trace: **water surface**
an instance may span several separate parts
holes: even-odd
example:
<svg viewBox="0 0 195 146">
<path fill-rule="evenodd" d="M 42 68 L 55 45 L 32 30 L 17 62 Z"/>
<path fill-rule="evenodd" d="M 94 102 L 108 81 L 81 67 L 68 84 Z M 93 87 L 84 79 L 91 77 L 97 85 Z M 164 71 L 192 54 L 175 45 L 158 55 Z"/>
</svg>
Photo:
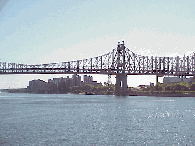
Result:
<svg viewBox="0 0 195 146">
<path fill-rule="evenodd" d="M 119 97 L 108 95 L 84 95 L 62 94 L 30 94 L 0 93 L 0 145 L 64 145 L 68 146 L 77 145 L 75 146 L 82 145 L 88 146 L 95 145 L 115 145 L 119 146 L 124 145 L 189 145 L 195 145 L 195 98 L 191 97 L 151 97 L 137 96 Z"/>
</svg>

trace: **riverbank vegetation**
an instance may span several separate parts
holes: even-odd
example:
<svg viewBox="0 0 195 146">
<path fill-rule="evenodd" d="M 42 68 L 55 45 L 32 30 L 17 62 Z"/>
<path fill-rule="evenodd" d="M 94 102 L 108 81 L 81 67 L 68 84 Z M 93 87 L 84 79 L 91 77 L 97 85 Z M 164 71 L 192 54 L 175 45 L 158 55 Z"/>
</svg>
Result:
<svg viewBox="0 0 195 146">
<path fill-rule="evenodd" d="M 85 94 L 93 94 L 108 95 L 113 95 L 115 90 L 115 85 L 113 84 L 108 85 L 104 86 L 95 86 L 88 84 L 84 85 L 86 86 L 79 86 L 81 87 L 77 86 L 74 86 L 70 88 L 70 92 L 74 94 L 84 93 Z"/>
<path fill-rule="evenodd" d="M 162 95 L 163 96 L 195 96 L 195 83 L 190 84 L 187 82 L 183 82 L 185 81 L 178 83 L 174 83 L 166 84 L 158 83 L 154 86 L 149 86 L 145 88 L 141 88 L 137 90 L 136 91 L 131 88 L 129 91 L 129 95 L 154 96 Z M 115 90 L 115 85 L 113 84 L 108 84 L 104 86 L 95 86 L 88 84 L 87 84 L 83 86 L 75 86 L 67 88 L 59 87 L 61 88 L 53 88 L 53 90 L 47 90 L 49 91 L 44 90 L 44 91 L 35 92 L 35 93 L 39 93 L 46 94 L 44 93 L 53 94 L 64 94 L 68 93 L 77 94 L 87 94 L 106 95 L 113 95 Z M 21 88 L 19 89 L 8 89 L 7 92 L 12 93 L 32 93 L 26 89 L 28 88 Z"/>
<path fill-rule="evenodd" d="M 76 94 L 90 94 L 107 95 L 113 95 L 115 90 L 115 85 L 113 84 L 111 84 L 103 86 L 95 86 L 88 84 L 87 84 L 83 86 L 75 86 L 66 88 L 62 87 L 63 86 L 53 88 L 48 90 L 39 90 L 36 92 L 32 92 L 36 94 L 37 94 L 41 93 L 39 94 L 46 94 L 44 93 L 51 94 L 65 94 L 69 93 Z M 12 93 L 33 93 L 31 92 L 25 88 L 20 88 L 18 89 L 8 89 L 7 92 Z"/>
<path fill-rule="evenodd" d="M 187 82 L 181 81 L 183 82 L 178 83 L 174 83 L 166 84 L 158 83 L 154 86 L 149 86 L 146 88 L 142 88 L 134 92 L 130 92 L 130 94 L 142 95 L 146 95 L 146 96 L 150 95 L 154 95 L 157 96 L 155 95 L 172 96 L 195 96 L 195 83 L 190 84 Z"/>
<path fill-rule="evenodd" d="M 114 94 L 115 89 L 115 85 L 113 84 L 102 86 L 94 86 L 90 84 L 87 84 L 83 86 L 79 86 L 65 87 L 61 86 L 50 89 L 47 91 L 43 91 L 40 93 L 56 94 L 64 94 L 68 93 L 77 94 L 95 94 L 104 95 L 108 94 L 110 95 Z"/>
<path fill-rule="evenodd" d="M 27 88 L 20 88 L 16 89 L 8 89 L 7 92 L 12 93 L 28 93 Z M 6 90 L 5 89 L 5 91 L 6 91 Z"/>
<path fill-rule="evenodd" d="M 150 86 L 146 88 L 143 88 L 142 91 L 148 91 L 152 92 L 156 91 L 167 92 L 171 92 L 169 91 L 174 92 L 189 91 L 195 91 L 195 83 L 190 84 L 187 82 L 181 81 L 183 82 L 177 83 L 164 84 L 158 83 L 154 86 Z"/>
</svg>

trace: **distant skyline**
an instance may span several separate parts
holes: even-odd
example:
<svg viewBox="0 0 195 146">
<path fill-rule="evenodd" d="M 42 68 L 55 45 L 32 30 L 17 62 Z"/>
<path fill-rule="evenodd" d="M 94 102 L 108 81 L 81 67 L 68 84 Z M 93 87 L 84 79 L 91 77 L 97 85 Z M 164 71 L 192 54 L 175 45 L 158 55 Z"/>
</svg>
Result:
<svg viewBox="0 0 195 146">
<path fill-rule="evenodd" d="M 13 63 L 35 64 L 70 61 L 99 56 L 109 52 L 116 47 L 118 40 L 124 39 L 126 47 L 135 53 L 142 55 L 155 56 L 178 56 L 188 55 L 195 50 L 195 0 L 139 0 L 135 1 L 131 0 L 120 0 L 122 1 L 110 0 L 106 1 L 100 0 L 76 0 L 72 1 L 54 0 L 35 0 L 31 1 L 21 0 L 0 0 L 0 61 Z M 46 81 L 50 78 L 58 77 L 60 75 L 0 75 L 0 88 L 14 88 L 25 87 L 28 85 L 28 81 L 39 78 Z M 136 86 L 140 84 L 148 84 L 155 81 L 155 76 L 128 76 L 128 86 Z M 95 75 L 93 79 L 102 82 L 108 79 L 106 75 Z M 112 76 L 112 82 L 116 81 Z"/>
</svg>

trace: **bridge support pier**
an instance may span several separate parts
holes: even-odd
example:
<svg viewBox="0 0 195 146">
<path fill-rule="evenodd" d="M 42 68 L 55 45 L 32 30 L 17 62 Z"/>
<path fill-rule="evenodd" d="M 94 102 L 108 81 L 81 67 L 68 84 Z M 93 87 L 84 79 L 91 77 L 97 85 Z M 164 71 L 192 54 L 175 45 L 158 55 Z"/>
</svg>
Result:
<svg viewBox="0 0 195 146">
<path fill-rule="evenodd" d="M 183 82 L 183 74 L 181 77 L 181 82 Z"/>
<path fill-rule="evenodd" d="M 156 75 L 156 85 L 158 82 L 158 75 Z"/>
<path fill-rule="evenodd" d="M 116 75 L 116 80 L 115 91 L 115 95 L 118 96 L 128 96 L 128 92 L 127 81 L 127 75 L 123 73 L 119 73 L 117 74 Z"/>
</svg>

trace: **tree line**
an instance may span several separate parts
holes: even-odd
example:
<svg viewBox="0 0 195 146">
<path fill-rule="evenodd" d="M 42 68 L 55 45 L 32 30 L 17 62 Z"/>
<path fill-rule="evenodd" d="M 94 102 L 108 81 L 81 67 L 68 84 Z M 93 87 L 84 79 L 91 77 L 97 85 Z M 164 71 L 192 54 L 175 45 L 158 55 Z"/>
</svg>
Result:
<svg viewBox="0 0 195 146">
<path fill-rule="evenodd" d="M 87 84 L 83 86 L 74 86 L 70 87 L 64 86 L 57 86 L 59 87 L 55 86 L 54 87 L 47 89 L 49 90 L 39 90 L 36 92 L 32 92 L 35 93 L 40 93 L 45 94 L 43 93 L 54 94 L 58 93 L 63 94 L 70 93 L 77 94 L 82 93 L 86 94 L 90 94 L 107 95 L 113 95 L 115 90 L 115 85 L 113 84 L 108 84 L 104 86 L 94 86 L 90 84 Z M 21 88 L 19 89 L 8 89 L 8 92 L 13 93 L 32 93 L 26 89 L 28 88 Z"/>
<path fill-rule="evenodd" d="M 190 84 L 187 82 L 183 81 L 179 83 L 174 83 L 164 84 L 158 83 L 154 86 L 150 86 L 146 88 L 143 88 L 142 91 L 151 91 L 149 92 L 160 91 L 173 92 L 188 91 L 195 91 L 195 83 Z"/>
<path fill-rule="evenodd" d="M 70 92 L 76 94 L 82 93 L 91 94 L 89 93 L 95 94 L 106 95 L 110 95 L 114 94 L 115 89 L 115 85 L 113 84 L 102 86 L 94 86 L 90 84 L 87 84 L 83 86 L 76 86 L 70 87 Z"/>
</svg>

